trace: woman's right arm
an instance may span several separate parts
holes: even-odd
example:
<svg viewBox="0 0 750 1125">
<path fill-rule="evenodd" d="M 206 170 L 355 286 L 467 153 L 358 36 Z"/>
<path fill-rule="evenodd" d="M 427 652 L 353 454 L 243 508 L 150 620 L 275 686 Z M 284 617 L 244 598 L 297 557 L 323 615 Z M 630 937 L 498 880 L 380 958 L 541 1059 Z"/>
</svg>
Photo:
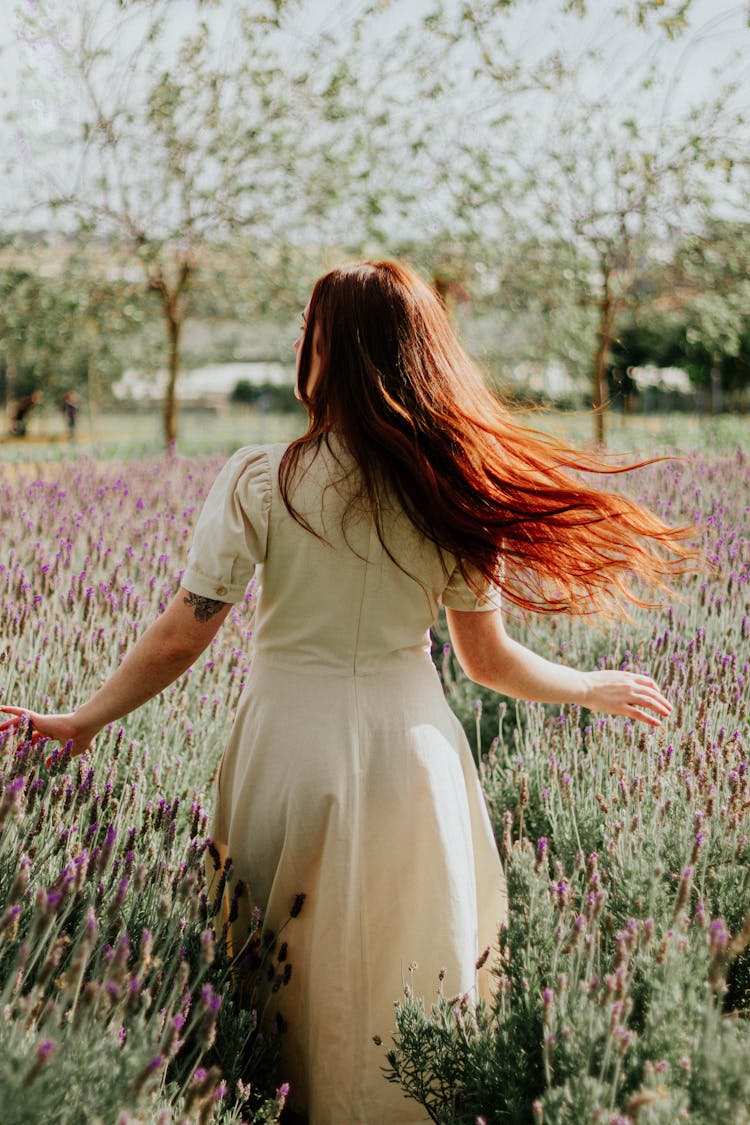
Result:
<svg viewBox="0 0 750 1125">
<path fill-rule="evenodd" d="M 641 674 L 618 670 L 583 671 L 550 662 L 514 640 L 506 632 L 501 611 L 469 612 L 446 609 L 449 630 L 454 650 L 461 666 L 468 677 L 478 683 L 513 698 L 549 703 L 577 703 L 594 711 L 627 716 L 656 727 L 672 711 L 671 705 L 651 678 Z"/>
<path fill-rule="evenodd" d="M 126 715 L 159 693 L 190 667 L 211 641 L 231 609 L 231 604 L 203 597 L 181 587 L 164 611 L 142 635 L 120 665 L 90 700 L 73 712 L 49 715 L 37 713 L 21 707 L 1 706 L 0 711 L 15 716 L 0 725 L 0 731 L 21 729 L 28 719 L 33 723 L 34 740 L 46 737 L 64 744 L 70 742 L 72 755 L 77 755 L 89 749 L 97 733 L 110 723 Z"/>
</svg>

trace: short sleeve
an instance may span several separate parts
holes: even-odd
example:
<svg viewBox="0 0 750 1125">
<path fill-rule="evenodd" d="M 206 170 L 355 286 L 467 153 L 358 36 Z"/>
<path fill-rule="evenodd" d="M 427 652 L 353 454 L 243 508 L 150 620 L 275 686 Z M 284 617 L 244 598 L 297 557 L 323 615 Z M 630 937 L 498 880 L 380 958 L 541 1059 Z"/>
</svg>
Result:
<svg viewBox="0 0 750 1125">
<path fill-rule="evenodd" d="M 269 516 L 272 490 L 271 473 L 267 452 L 262 448 L 247 447 L 238 451 L 225 465 L 211 487 L 197 523 L 181 583 L 183 587 L 200 596 L 232 603 L 242 600 L 256 564 L 262 563 L 266 557 Z"/>
<path fill-rule="evenodd" d="M 480 596 L 470 587 L 462 571 L 461 566 L 457 563 L 441 596 L 441 602 L 447 608 L 467 612 L 485 612 L 502 609 L 501 592 L 499 588 L 485 583 L 485 590 Z"/>
</svg>

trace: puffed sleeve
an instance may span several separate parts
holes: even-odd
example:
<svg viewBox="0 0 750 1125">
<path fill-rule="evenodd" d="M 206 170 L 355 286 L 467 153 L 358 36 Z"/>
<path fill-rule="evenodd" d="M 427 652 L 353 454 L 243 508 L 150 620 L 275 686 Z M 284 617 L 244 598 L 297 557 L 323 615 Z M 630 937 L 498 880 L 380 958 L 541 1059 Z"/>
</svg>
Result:
<svg viewBox="0 0 750 1125">
<path fill-rule="evenodd" d="M 262 448 L 247 447 L 234 454 L 221 471 L 211 487 L 197 523 L 181 583 L 184 588 L 203 597 L 233 603 L 242 600 L 256 565 L 266 558 L 269 515 L 272 491 L 271 471 L 267 451 Z"/>
<path fill-rule="evenodd" d="M 500 588 L 481 582 L 486 587 L 480 597 L 469 585 L 462 571 L 461 566 L 457 563 L 441 596 L 442 604 L 447 608 L 467 612 L 486 612 L 502 608 L 501 593 Z"/>
</svg>

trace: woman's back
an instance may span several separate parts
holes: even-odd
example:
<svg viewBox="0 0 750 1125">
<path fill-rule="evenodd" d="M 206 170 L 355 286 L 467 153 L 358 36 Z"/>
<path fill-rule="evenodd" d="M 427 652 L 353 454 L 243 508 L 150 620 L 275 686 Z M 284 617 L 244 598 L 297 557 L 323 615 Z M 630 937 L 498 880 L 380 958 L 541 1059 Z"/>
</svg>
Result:
<svg viewBox="0 0 750 1125">
<path fill-rule="evenodd" d="M 378 535 L 374 519 L 355 503 L 359 482 L 356 464 L 335 435 L 315 452 L 308 451 L 297 472 L 291 497 L 296 513 L 313 529 L 314 535 L 288 512 L 279 491 L 278 470 L 286 445 L 273 445 L 240 450 L 230 462 L 236 475 L 235 495 L 252 536 L 259 593 L 254 638 L 255 658 L 318 674 L 365 675 L 380 671 L 387 662 L 423 653 L 429 646 L 429 628 L 437 616 L 443 594 L 454 608 L 473 608 L 477 601 L 466 589 L 453 560 L 422 535 L 395 501 L 385 501 L 381 510 L 384 545 Z M 215 549 L 218 524 L 194 547 L 193 560 L 206 569 L 203 559 L 210 538 Z"/>
</svg>

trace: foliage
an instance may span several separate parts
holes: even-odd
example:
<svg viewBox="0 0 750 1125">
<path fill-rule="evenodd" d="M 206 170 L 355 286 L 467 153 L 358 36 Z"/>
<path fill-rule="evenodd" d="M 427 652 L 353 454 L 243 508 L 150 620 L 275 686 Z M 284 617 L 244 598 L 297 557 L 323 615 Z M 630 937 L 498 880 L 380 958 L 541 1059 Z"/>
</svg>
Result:
<svg viewBox="0 0 750 1125">
<path fill-rule="evenodd" d="M 444 44 L 444 69 L 453 74 L 456 99 L 463 85 L 474 93 L 464 144 L 457 139 L 446 188 L 450 193 L 457 228 L 469 223 L 492 244 L 501 242 L 505 251 L 493 268 L 498 305 L 518 294 L 524 312 L 535 316 L 538 361 L 562 354 L 572 371 L 588 375 L 595 414 L 595 439 L 602 445 L 605 437 L 606 376 L 611 350 L 626 311 L 637 306 L 642 280 L 676 243 L 697 231 L 714 206 L 735 207 L 744 165 L 748 122 L 741 99 L 742 75 L 729 43 L 724 66 L 708 97 L 700 99 L 687 89 L 674 96 L 681 79 L 687 88 L 687 78 L 664 53 L 668 38 L 686 28 L 690 5 L 621 5 L 616 15 L 635 14 L 629 42 L 641 45 L 630 65 L 617 57 L 601 32 L 583 47 L 569 25 L 573 16 L 586 16 L 587 4 L 565 4 L 551 46 L 543 37 L 530 63 L 518 46 L 514 17 L 525 5 L 489 0 L 478 5 L 462 5 L 453 22 L 445 9 L 432 14 L 425 27 Z M 652 21 L 661 22 L 668 34 L 663 42 L 648 37 Z M 727 6 L 722 15 L 738 24 L 738 11 Z M 722 20 L 694 32 L 695 42 Z M 715 298 L 712 303 L 715 321 L 720 307 Z"/>
<path fill-rule="evenodd" d="M 670 261 L 660 264 L 641 280 L 637 308 L 624 321 L 612 349 L 612 364 L 618 368 L 651 363 L 662 367 L 677 366 L 688 372 L 699 393 L 710 390 L 712 412 L 719 412 L 723 406 L 745 403 L 750 380 L 750 284 L 747 279 L 750 266 L 750 227 L 747 223 L 714 220 L 691 238 L 678 245 Z"/>
<path fill-rule="evenodd" d="M 676 709 L 661 731 L 651 734 L 626 720 L 590 716 L 579 709 L 519 705 L 522 724 L 502 723 L 481 763 L 482 781 L 508 877 L 511 915 L 496 955 L 497 995 L 491 1007 L 440 996 L 432 1009 L 410 992 L 401 1004 L 390 1072 L 441 1122 L 526 1122 L 533 1102 L 537 1121 L 564 1123 L 598 1120 L 625 1122 L 742 1121 L 750 1094 L 746 1069 L 750 923 L 747 743 L 750 617 L 750 557 L 744 531 L 750 463 L 739 449 L 735 455 L 650 469 L 630 483 L 639 497 L 671 521 L 697 521 L 714 575 L 698 574 L 682 588 L 661 621 L 649 622 L 643 615 L 607 634 L 574 621 L 521 622 L 520 637 L 547 656 L 579 666 L 616 665 L 645 670 L 664 685 Z M 452 666 L 447 682 L 449 698 L 473 739 L 477 720 L 472 688 Z M 483 710 L 497 714 L 496 702 L 485 696 Z"/>
<path fill-rule="evenodd" d="M 750 899 L 747 832 L 748 568 L 745 510 L 750 467 L 745 453 L 722 453 L 649 468 L 629 478 L 631 491 L 670 521 L 697 521 L 714 571 L 690 578 L 659 621 L 643 616 L 609 630 L 566 619 L 514 621 L 513 631 L 543 655 L 578 666 L 616 664 L 646 669 L 665 685 L 676 710 L 658 733 L 570 708 L 512 705 L 499 720 L 498 698 L 474 691 L 438 640 L 436 655 L 448 694 L 473 743 L 479 722 L 481 777 L 509 879 L 511 917 L 493 957 L 499 992 L 489 1006 L 443 995 L 428 1009 L 412 987 L 402 1002 L 390 1058 L 393 1078 L 442 1122 L 526 1122 L 533 1102 L 537 1120 L 570 1125 L 591 1119 L 671 1123 L 687 1110 L 698 1125 L 742 1119 L 747 1103 L 747 1005 L 750 959 L 744 946 Z M 208 823 L 205 803 L 248 669 L 252 629 L 252 593 L 232 611 L 205 657 L 163 695 L 99 737 L 95 755 L 72 764 L 59 754 L 46 769 L 38 748 L 4 742 L 0 799 L 0 987 L 6 1007 L 0 1087 L 19 1120 L 74 1120 L 74 1100 L 85 1120 L 141 1120 L 274 1121 L 285 1092 L 274 1069 L 275 1044 L 258 1036 L 261 999 L 240 1011 L 229 985 L 227 960 L 211 935 L 207 913 L 219 889 L 203 876 Z M 130 644 L 143 621 L 165 606 L 179 577 L 190 527 L 221 460 L 171 456 L 130 463 L 77 460 L 1 467 L 0 518 L 14 533 L 0 567 L 0 602 L 6 627 L 0 653 L 2 695 L 55 709 L 87 696 Z M 208 1017 L 221 997 L 212 1043 Z"/>
<path fill-rule="evenodd" d="M 66 251 L 66 259 L 60 269 L 50 277 L 32 255 L 24 255 L 23 264 L 8 265 L 0 271 L 0 293 L 3 299 L 0 314 L 0 353 L 3 359 L 6 397 L 25 395 L 39 389 L 55 401 L 68 390 L 87 390 L 99 401 L 104 395 L 104 387 L 119 373 L 126 343 L 132 348 L 134 334 L 142 333 L 149 316 L 142 295 L 125 281 L 109 281 L 73 252 Z M 12 387 L 7 375 L 12 371 L 14 377 Z"/>
<path fill-rule="evenodd" d="M 250 406 L 254 406 L 266 412 L 272 412 L 278 414 L 297 413 L 299 408 L 291 386 L 268 383 L 260 384 L 253 384 L 246 380 L 240 380 L 234 387 L 230 397 L 233 403 Z"/>
<path fill-rule="evenodd" d="M 33 180 L 32 204 L 78 220 L 81 234 L 105 238 L 140 271 L 142 286 L 159 311 L 165 334 L 169 375 L 164 407 L 165 440 L 172 443 L 176 435 L 176 395 L 183 327 L 189 308 L 189 296 L 209 254 L 242 252 L 246 268 L 253 260 L 253 240 L 286 245 L 305 237 L 311 218 L 300 211 L 300 199 L 315 197 L 317 213 L 324 214 L 337 200 L 335 189 L 317 197 L 319 165 L 328 156 L 316 125 L 335 109 L 337 87 L 322 84 L 314 53 L 303 60 L 284 46 L 296 5 L 275 0 L 243 0 L 224 13 L 210 12 L 198 3 L 195 18 L 178 25 L 171 17 L 166 0 L 124 5 L 89 1 L 77 7 L 44 14 L 32 4 L 20 17 L 23 38 L 34 47 L 34 58 L 52 59 L 45 79 L 46 97 L 63 98 L 76 108 L 47 138 L 42 127 L 25 138 Z M 61 156 L 52 173 L 46 173 L 42 147 L 51 142 Z M 295 256 L 282 250 L 276 255 L 282 264 Z"/>
<path fill-rule="evenodd" d="M 247 643 L 247 619 L 239 610 L 207 663 L 193 669 L 166 701 L 168 718 L 141 713 L 133 724 L 99 737 L 96 755 L 74 761 L 56 750 L 46 767 L 43 753 L 29 741 L 0 736 L 0 993 L 4 1007 L 0 1083 L 6 1115 L 14 1121 L 150 1120 L 275 1122 L 287 1095 L 276 1079 L 278 1037 L 269 1018 L 261 1018 L 268 1001 L 267 973 L 276 959 L 275 943 L 260 943 L 262 919 L 254 913 L 249 936 L 263 952 L 241 1000 L 231 989 L 231 963 L 211 924 L 223 881 L 215 867 L 202 794 L 212 780 L 228 718 L 223 703 L 235 699 L 247 668 L 240 649 Z M 20 493 L 6 472 L 0 492 L 3 525 L 23 528 L 0 569 L 7 627 L 0 655 L 3 698 L 20 693 L 32 673 L 45 706 L 91 692 L 137 628 L 133 618 L 162 607 L 172 588 L 167 541 L 181 551 L 189 485 L 197 503 L 205 488 L 195 483 L 189 462 L 171 462 L 168 474 L 147 463 L 131 471 L 111 462 L 101 470 L 91 463 L 43 476 L 20 469 Z M 222 698 L 208 695 L 214 663 L 227 689 Z"/>
<path fill-rule="evenodd" d="M 746 162 L 746 121 L 738 106 L 730 42 L 721 76 L 704 102 L 687 90 L 689 74 L 670 62 L 670 39 L 684 35 L 685 56 L 704 36 L 740 27 L 737 8 L 723 6 L 707 29 L 696 23 L 701 10 L 686 0 L 637 0 L 609 5 L 601 23 L 607 35 L 589 37 L 595 7 L 580 0 L 552 2 L 553 43 L 537 21 L 535 50 L 521 49 L 514 28 L 524 13 L 539 15 L 529 0 L 429 5 L 426 12 L 377 2 L 338 5 L 336 19 L 309 28 L 296 4 L 271 0 L 245 0 L 230 7 L 195 1 L 178 23 L 167 0 L 87 3 L 50 14 L 30 2 L 18 26 L 44 110 L 37 122 L 22 120 L 24 161 L 34 202 L 56 226 L 76 215 L 83 235 L 105 238 L 121 276 L 135 269 L 154 316 L 161 319 L 169 375 L 164 437 L 175 440 L 175 389 L 185 348 L 185 323 L 195 318 L 282 316 L 303 303 L 312 278 L 335 259 L 385 253 L 410 256 L 449 298 L 473 298 L 477 356 L 497 375 L 520 363 L 542 365 L 559 358 L 604 407 L 607 361 L 623 329 L 649 305 L 654 270 L 700 227 L 705 213 L 737 206 L 737 186 Z M 735 349 L 744 291 L 713 284 L 722 269 L 718 261 L 699 268 L 685 333 L 694 372 Z M 611 38 L 639 47 L 635 60 L 612 71 Z M 58 122 L 51 108 L 56 101 L 74 108 Z M 729 381 L 736 385 L 742 374 L 728 362 Z"/>
</svg>

